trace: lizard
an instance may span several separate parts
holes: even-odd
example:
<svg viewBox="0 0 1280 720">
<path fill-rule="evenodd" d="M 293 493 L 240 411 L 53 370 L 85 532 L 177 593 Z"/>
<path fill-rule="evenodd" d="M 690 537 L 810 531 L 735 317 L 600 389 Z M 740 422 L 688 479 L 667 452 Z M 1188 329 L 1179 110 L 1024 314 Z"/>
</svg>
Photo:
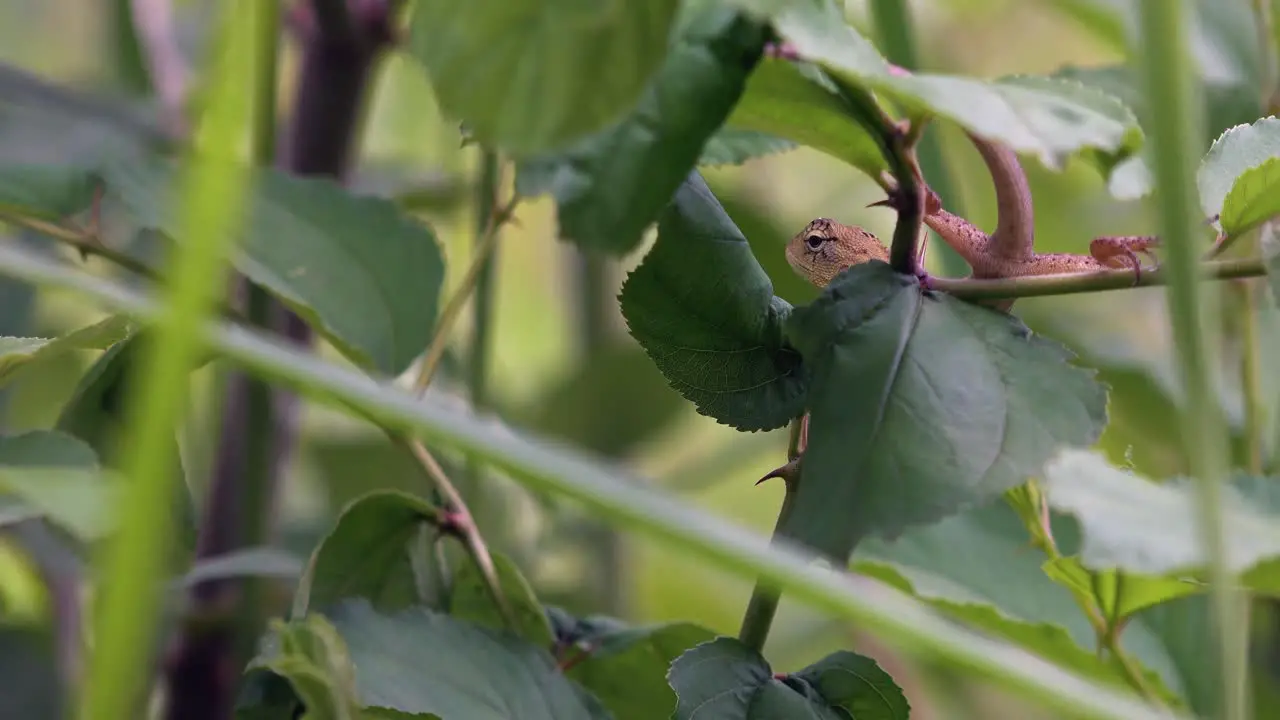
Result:
<svg viewBox="0 0 1280 720">
<path fill-rule="evenodd" d="M 1149 249 L 1160 244 L 1157 236 L 1105 236 L 1092 239 L 1089 254 L 1051 253 L 1039 254 L 1034 251 L 1033 201 L 1026 175 L 1013 149 L 970 133 L 966 133 L 985 162 L 995 186 L 998 218 L 995 230 L 990 235 L 965 219 L 944 209 L 937 194 L 926 186 L 923 221 L 965 260 L 972 270 L 971 277 L 990 279 L 1133 268 L 1137 283 L 1143 269 L 1138 254 L 1150 256 Z M 813 220 L 787 243 L 785 253 L 790 267 L 816 286 L 825 287 L 836 275 L 851 266 L 873 260 L 888 261 L 888 249 L 875 235 L 861 227 L 843 224 L 825 217 Z M 992 306 L 1007 312 L 1013 300 L 995 302 Z M 871 204 L 894 208 L 894 198 Z"/>
</svg>

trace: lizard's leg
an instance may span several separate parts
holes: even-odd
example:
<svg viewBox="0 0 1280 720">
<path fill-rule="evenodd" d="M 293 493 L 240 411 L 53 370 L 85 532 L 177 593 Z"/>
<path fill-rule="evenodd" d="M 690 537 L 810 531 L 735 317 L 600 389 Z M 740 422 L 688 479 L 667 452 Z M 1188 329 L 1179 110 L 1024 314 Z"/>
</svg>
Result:
<svg viewBox="0 0 1280 720">
<path fill-rule="evenodd" d="M 1152 269 L 1158 268 L 1158 262 L 1149 249 L 1160 246 L 1160 239 L 1155 236 L 1111 236 L 1095 238 L 1090 244 L 1090 255 L 1102 264 L 1112 267 L 1131 267 L 1135 272 L 1135 285 L 1140 282 L 1142 267 L 1138 255 L 1143 255 L 1152 261 Z"/>
</svg>

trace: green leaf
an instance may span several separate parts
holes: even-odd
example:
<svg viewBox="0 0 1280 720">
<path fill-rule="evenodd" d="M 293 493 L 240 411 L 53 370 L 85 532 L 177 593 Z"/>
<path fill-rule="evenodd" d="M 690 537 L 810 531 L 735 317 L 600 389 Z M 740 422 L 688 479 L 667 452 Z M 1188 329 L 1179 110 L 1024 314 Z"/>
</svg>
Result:
<svg viewBox="0 0 1280 720">
<path fill-rule="evenodd" d="M 757 66 L 749 78 L 745 92 L 726 122 L 727 128 L 766 133 L 813 148 L 845 162 L 874 178 L 887 168 L 887 163 L 874 138 L 853 120 L 852 110 L 829 79 L 817 67 L 766 57 Z"/>
<path fill-rule="evenodd" d="M 783 345 L 781 324 L 790 306 L 773 295 L 772 284 L 752 255 L 749 246 L 696 172 L 680 188 L 660 220 L 658 240 L 643 262 L 625 281 L 620 296 L 622 312 L 632 334 L 675 388 L 696 405 L 698 412 L 742 430 L 767 430 L 783 426 L 804 410 L 806 379 L 798 354 Z"/>
<path fill-rule="evenodd" d="M 235 267 L 280 298 L 354 362 L 392 376 L 400 374 L 424 351 L 433 334 L 444 268 L 442 254 L 431 229 L 400 211 L 390 200 L 352 195 L 328 179 L 294 177 L 274 170 L 260 170 L 254 175 L 251 206 Z M 177 228 L 173 211 L 174 165 L 164 161 L 110 164 L 105 172 L 108 196 L 119 200 L 138 223 L 172 234 Z"/>
<path fill-rule="evenodd" d="M 908 720 L 910 706 L 901 689 L 893 680 L 873 659 L 846 650 L 832 654 L 792 675 L 816 689 L 823 699 L 832 705 L 846 710 L 852 718 L 859 720 Z"/>
<path fill-rule="evenodd" d="M 721 637 L 688 650 L 671 665 L 668 681 L 679 699 L 673 720 L 772 720 L 776 718 L 811 718 L 815 720 L 845 720 L 855 708 L 868 714 L 852 713 L 854 718 L 906 720 L 906 703 L 891 679 L 870 660 L 850 653 L 840 653 L 792 675 L 775 675 L 763 657 L 736 639 Z M 867 675 L 861 680 L 839 676 L 855 670 L 855 664 L 847 656 L 858 658 L 876 668 L 875 676 Z M 870 696 L 886 691 L 891 685 L 899 698 L 874 698 Z M 858 663 L 855 671 L 866 672 L 866 664 Z"/>
<path fill-rule="evenodd" d="M 1168 601 L 1208 590 L 1205 583 L 1189 578 L 1168 577 L 1122 573 L 1114 571 L 1091 571 L 1085 568 L 1077 557 L 1063 557 L 1047 561 L 1043 567 L 1047 576 L 1066 587 L 1098 599 L 1101 610 L 1107 617 L 1126 618 L 1141 610 Z"/>
<path fill-rule="evenodd" d="M 298 617 L 310 610 L 321 611 L 347 598 L 364 598 L 380 610 L 393 611 L 425 601 L 430 596 L 423 586 L 428 580 L 420 570 L 426 550 L 423 534 L 433 521 L 437 511 L 428 503 L 404 492 L 381 490 L 364 495 L 347 506 L 340 515 L 333 530 L 324 538 L 313 553 L 309 566 L 296 591 L 293 614 Z"/>
<path fill-rule="evenodd" d="M 409 52 L 425 67 L 443 113 L 462 120 L 481 141 L 520 154 L 551 149 L 608 125 L 633 105 L 664 58 L 679 4 L 676 0 L 627 0 L 608 4 L 529 0 L 483 0 L 462 5 L 445 0 L 422 0 L 416 4 L 410 23 Z"/>
<path fill-rule="evenodd" d="M 713 4 L 695 12 L 678 37 L 660 71 L 643 94 L 636 108 L 618 124 L 574 144 L 562 153 L 532 158 L 522 162 L 516 189 L 526 196 L 551 191 L 558 203 L 559 235 L 587 247 L 620 255 L 632 251 L 696 163 L 709 137 L 720 127 L 742 93 L 750 68 L 762 52 L 766 29 L 732 9 Z"/>
<path fill-rule="evenodd" d="M 1041 569 L 1045 557 L 1031 546 L 1024 524 L 1006 502 L 995 501 L 927 526 L 909 529 L 891 543 L 873 537 L 859 544 L 850 569 L 910 593 L 950 619 L 975 630 L 1011 642 L 1044 659 L 1115 687 L 1129 687 L 1122 667 L 1113 660 L 1100 658 L 1096 651 L 1096 634 L 1067 588 L 1053 582 Z M 1161 641 L 1139 621 L 1131 620 L 1120 639 L 1126 651 L 1143 665 L 1144 679 L 1165 698 L 1176 699 L 1183 686 Z M 1076 526 L 1064 517 L 1053 517 L 1053 535 L 1064 552 L 1072 552 L 1079 541 Z"/>
<path fill-rule="evenodd" d="M 190 588 L 207 581 L 251 577 L 264 577 L 297 580 L 304 571 L 304 564 L 294 554 L 275 548 L 264 546 L 240 549 L 212 557 L 200 559 L 181 579 L 185 587 Z"/>
<path fill-rule="evenodd" d="M 499 553 L 491 553 L 500 588 L 515 617 L 516 627 L 512 628 L 516 635 L 534 645 L 550 648 L 553 640 L 551 625 L 532 588 L 511 559 Z M 482 575 L 474 562 L 466 560 L 454 571 L 449 604 L 449 614 L 455 618 L 497 630 L 506 630 L 506 623 L 485 583 Z"/>
<path fill-rule="evenodd" d="M 66 716 L 73 689 L 63 686 L 57 662 L 56 637 L 52 629 L 0 623 L 0 689 L 3 693 L 3 700 L 0 705 L 6 718 L 58 718 Z"/>
<path fill-rule="evenodd" d="M 113 315 L 99 322 L 55 338 L 30 338 L 0 337 L 0 386 L 7 384 L 19 370 L 31 363 L 47 360 L 65 352 L 86 349 L 105 349 L 125 338 L 133 327 L 131 321 L 124 315 Z"/>
<path fill-rule="evenodd" d="M 133 156 L 143 151 L 160 149 L 170 144 L 170 139 L 157 120 L 156 107 L 126 104 L 50 83 L 21 69 L 0 62 L 0 97 L 5 99 L 0 105 L 0 168 L 44 166 L 50 168 L 40 184 L 46 189 L 59 187 L 63 169 L 87 166 L 106 159 Z M 62 186 L 65 190 L 76 185 L 72 183 Z"/>
<path fill-rule="evenodd" d="M 1280 214 L 1280 157 L 1271 157 L 1263 163 L 1244 172 L 1236 180 L 1224 200 L 1219 223 L 1228 236 L 1239 236 L 1259 226 Z"/>
<path fill-rule="evenodd" d="M 701 156 L 698 161 L 698 166 L 741 165 L 749 160 L 789 151 L 798 147 L 796 142 L 770 134 L 752 130 L 728 127 L 722 129 L 711 136 L 703 147 Z"/>
<path fill-rule="evenodd" d="M 1102 457 L 1089 451 L 1066 450 L 1044 467 L 1044 480 L 1050 507 L 1077 517 L 1084 534 L 1079 558 L 1084 567 L 1096 570 L 1119 569 L 1141 574 L 1156 575 L 1202 571 L 1207 562 L 1206 552 L 1193 530 L 1197 525 L 1198 494 L 1191 481 L 1180 479 L 1157 484 L 1110 466 Z M 1263 561 L 1280 557 L 1280 527 L 1275 520 L 1280 511 L 1280 493 L 1269 488 L 1272 483 L 1252 478 L 1238 478 L 1232 485 L 1224 508 L 1230 569 L 1234 572 L 1244 572 L 1258 567 Z"/>
<path fill-rule="evenodd" d="M 85 172 L 84 167 L 73 165 L 40 165 L 3 162 L 0 158 L 0 212 L 10 212 L 46 220 L 59 220 L 91 205 L 96 181 L 93 176 Z"/>
<path fill-rule="evenodd" d="M 548 651 L 502 633 L 498 633 L 415 606 L 392 615 L 380 615 L 364 600 L 351 600 L 334 607 L 328 615 L 346 642 L 352 663 L 358 668 L 357 687 L 362 704 L 412 713 L 433 713 L 443 718 L 466 718 L 470 720 L 599 720 L 577 688 L 560 673 Z"/>
<path fill-rule="evenodd" d="M 1036 693 L 1048 704 L 1065 711 L 1086 712 L 1107 720 L 1162 720 L 1166 714 L 1131 696 L 1103 684 L 1085 681 L 1011 645 L 945 621 L 906 594 L 887 587 L 876 593 L 862 593 L 856 579 L 811 565 L 812 556 L 785 545 L 771 545 L 760 536 L 718 516 L 681 503 L 597 459 L 436 402 L 422 402 L 390 384 L 371 382 L 367 374 L 235 329 L 226 322 L 211 321 L 199 329 L 202 341 L 236 365 L 322 401 L 353 409 L 380 424 L 415 432 L 431 443 L 481 457 L 531 489 L 575 501 L 606 518 L 716 566 L 737 578 L 767 578 L 799 601 L 829 609 L 839 619 L 875 628 L 887 639 L 921 647 L 1007 689 Z M 22 248 L 0 243 L 0 273 L 45 287 L 56 288 L 151 319 L 163 313 L 162 304 L 136 290 L 88 276 Z"/>
<path fill-rule="evenodd" d="M 93 449 L 76 438 L 60 432 L 42 430 L 0 437 L 0 491 L 8 495 L 0 495 L 0 525 L 36 517 L 46 517 L 83 542 L 92 542 L 106 537 L 114 527 L 119 488 L 115 478 L 104 477 Z"/>
<path fill-rule="evenodd" d="M 355 668 L 342 638 L 329 621 L 319 615 L 311 615 L 288 623 L 274 622 L 270 639 L 274 647 L 248 664 L 251 671 L 268 671 L 286 680 L 306 711 L 306 717 L 318 720 L 354 720 L 361 717 L 361 707 L 357 696 Z M 242 697 L 240 702 L 248 706 L 237 709 L 239 718 L 256 707 L 260 708 L 269 701 L 274 706 L 287 704 L 286 700 L 278 696 L 247 701 Z"/>
<path fill-rule="evenodd" d="M 1089 446 L 1099 437 L 1106 420 L 1106 394 L 1090 372 L 1069 364 L 1070 353 L 1057 344 L 1034 335 L 1016 318 L 920 289 L 917 280 L 893 272 L 884 262 L 872 261 L 855 267 L 838 276 L 812 305 L 794 310 L 787 322 L 786 334 L 812 372 L 809 443 L 791 510 L 780 526 L 780 532 L 842 563 L 858 541 L 872 535 L 895 536 L 909 526 L 934 522 L 962 509 L 984 503 L 1036 474 L 1060 446 Z"/>
<path fill-rule="evenodd" d="M 829 4 L 824 12 L 796 9 L 781 16 L 776 25 L 779 34 L 794 45 L 800 55 L 822 66 L 832 77 L 901 103 L 909 112 L 937 114 L 956 122 L 977 135 L 1004 143 L 1019 152 L 1035 153 L 1047 167 L 1061 167 L 1066 156 L 1086 148 L 1110 152 L 1137 150 L 1143 136 L 1131 111 L 1118 100 L 1098 90 L 1077 83 L 1045 77 L 1018 76 L 989 81 L 962 77 L 926 74 L 908 76 L 890 75 L 888 64 L 868 41 L 845 23 L 839 10 Z"/>
<path fill-rule="evenodd" d="M 670 718 L 676 707 L 676 697 L 666 679 L 671 663 L 683 653 L 696 645 L 714 639 L 715 633 L 693 623 L 670 623 L 643 627 L 614 629 L 597 633 L 585 633 L 571 642 L 558 655 L 562 667 L 567 667 L 566 676 L 583 686 L 602 702 L 617 720 L 648 720 L 652 718 Z"/>
<path fill-rule="evenodd" d="M 1223 213 L 1225 200 L 1239 179 L 1246 171 L 1261 165 L 1271 158 L 1280 156 L 1280 118 L 1268 117 L 1256 121 L 1251 125 L 1234 127 L 1223 133 L 1213 144 L 1203 158 L 1197 172 L 1197 184 L 1205 217 L 1211 217 Z"/>
<path fill-rule="evenodd" d="M 1185 688 L 1183 692 L 1191 709 L 1200 717 L 1213 717 L 1221 708 L 1221 694 L 1220 670 L 1216 656 L 1218 649 L 1215 637 L 1213 616 L 1209 595 L 1201 594 L 1174 600 L 1153 606 L 1143 611 L 1129 622 L 1130 627 L 1139 622 L 1158 636 L 1175 666 Z"/>
<path fill-rule="evenodd" d="M 118 469 L 122 434 L 126 427 L 127 404 L 139 363 L 142 344 L 150 340 L 151 334 L 145 329 L 134 333 L 107 349 L 83 375 L 58 417 L 56 429 L 84 441 L 96 452 L 102 465 L 109 469 Z M 187 485 L 175 432 L 168 454 L 173 458 L 172 471 L 180 480 L 174 484 L 173 511 L 179 519 L 175 562 L 185 568 L 187 560 L 183 555 L 194 549 L 196 537 L 196 517 L 193 498 Z M 193 370 L 211 357 L 206 354 L 199 359 Z"/>
</svg>

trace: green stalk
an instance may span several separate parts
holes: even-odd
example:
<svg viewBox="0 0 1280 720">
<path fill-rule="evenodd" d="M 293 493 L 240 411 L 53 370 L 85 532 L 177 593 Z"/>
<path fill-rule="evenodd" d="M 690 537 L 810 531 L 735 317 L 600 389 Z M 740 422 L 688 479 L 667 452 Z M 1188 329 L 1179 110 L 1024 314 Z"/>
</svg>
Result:
<svg viewBox="0 0 1280 720">
<path fill-rule="evenodd" d="M 870 0 L 870 11 L 872 22 L 886 58 L 896 65 L 914 72 L 919 70 L 920 64 L 915 42 L 911 11 L 906 0 Z M 960 194 L 956 192 L 952 177 L 947 166 L 935 128 L 933 132 L 926 131 L 916 146 L 917 157 L 923 174 L 934 191 L 944 198 L 951 211 L 961 216 L 966 216 Z M 962 258 L 934 232 L 929 230 L 930 248 L 938 260 L 942 274 L 953 276 L 965 275 L 969 270 Z"/>
<path fill-rule="evenodd" d="M 235 148 L 247 124 L 251 95 L 242 84 L 252 74 L 255 14 L 243 1 L 221 13 L 210 62 L 210 93 L 202 124 L 203 147 L 193 155 L 180 184 L 179 237 L 162 292 L 167 302 L 155 316 L 155 339 L 144 348 L 140 376 L 145 379 L 130 400 L 130 431 L 124 440 L 122 471 L 127 481 L 119 532 L 106 549 L 99 588 L 102 595 L 96 637 L 80 711 L 83 720 L 115 720 L 138 717 L 148 684 L 163 596 L 163 576 L 173 534 L 171 463 L 175 460 L 166 453 L 189 392 L 187 374 L 197 357 L 201 328 L 224 286 L 226 261 L 244 203 L 242 192 L 246 168 L 235 156 Z"/>
<path fill-rule="evenodd" d="M 356 369 L 334 364 L 262 334 L 220 322 L 205 321 L 193 328 L 210 348 L 244 368 L 323 401 L 345 406 L 395 432 L 409 431 L 459 452 L 480 455 L 532 490 L 576 502 L 619 527 L 633 529 L 676 550 L 739 576 L 759 578 L 836 617 L 868 628 L 911 656 L 941 659 L 1031 698 L 1070 717 L 1104 720 L 1178 720 L 1188 716 L 1154 708 L 1124 692 L 1089 681 L 1014 646 L 965 629 L 941 617 L 915 599 L 885 584 L 812 565 L 813 556 L 785 543 L 768 544 L 756 534 L 675 499 L 644 482 L 559 446 L 493 427 L 490 422 L 434 403 L 427 403 L 389 383 L 377 383 Z M 0 274 L 79 294 L 96 303 L 148 319 L 158 315 L 156 303 L 140 293 L 10 245 L 0 244 Z"/>
<path fill-rule="evenodd" d="M 1241 361 L 1240 365 L 1242 398 L 1244 407 L 1244 434 L 1247 469 L 1253 475 L 1263 474 L 1265 435 L 1267 424 L 1266 409 L 1264 405 L 1261 371 L 1262 357 L 1258 326 L 1258 306 L 1262 288 L 1254 283 L 1240 282 L 1233 285 L 1239 301 L 1241 327 L 1240 344 Z"/>
<path fill-rule="evenodd" d="M 1198 275 L 1199 245 L 1193 229 L 1202 225 L 1194 213 L 1198 205 L 1194 182 L 1194 164 L 1200 153 L 1196 138 L 1200 137 L 1202 120 L 1195 85 L 1196 72 L 1186 35 L 1187 23 L 1185 3 L 1166 0 L 1144 0 L 1141 4 L 1142 51 L 1138 54 L 1149 107 L 1154 109 L 1150 130 L 1161 234 L 1167 247 L 1164 263 L 1170 278 L 1168 297 L 1179 378 L 1185 390 L 1182 422 L 1184 443 L 1198 488 L 1198 529 L 1208 555 L 1216 631 L 1215 642 L 1222 693 L 1221 720 L 1243 720 L 1246 716 L 1247 631 L 1238 616 L 1239 605 L 1227 561 L 1222 514 L 1222 486 L 1227 480 L 1226 428 L 1211 380 L 1212 359 L 1205 318 L 1217 318 L 1218 293 L 1202 293 Z"/>
<path fill-rule="evenodd" d="M 781 591 L 774 585 L 767 583 L 762 578 L 756 584 L 744 615 L 738 638 L 744 644 L 762 654 L 781 599 Z M 774 531 L 774 537 L 779 538 L 778 532 L 789 516 L 793 504 L 794 494 L 791 489 L 793 483 L 787 479 L 787 486 Z"/>
<path fill-rule="evenodd" d="M 488 406 L 488 379 L 487 368 L 492 345 L 491 339 L 494 291 L 493 286 L 498 228 L 492 228 L 501 179 L 501 165 L 496 152 L 486 149 L 481 154 L 479 181 L 476 198 L 476 251 L 481 252 L 482 245 L 490 239 L 489 232 L 493 231 L 492 246 L 485 256 L 476 278 L 472 301 L 473 324 L 468 355 L 467 383 L 469 399 L 473 408 L 479 412 Z M 479 457 L 469 455 L 466 459 L 466 473 L 463 493 L 467 496 L 474 516 L 478 519 L 483 516 L 483 493 L 481 486 L 484 465 Z"/>
</svg>

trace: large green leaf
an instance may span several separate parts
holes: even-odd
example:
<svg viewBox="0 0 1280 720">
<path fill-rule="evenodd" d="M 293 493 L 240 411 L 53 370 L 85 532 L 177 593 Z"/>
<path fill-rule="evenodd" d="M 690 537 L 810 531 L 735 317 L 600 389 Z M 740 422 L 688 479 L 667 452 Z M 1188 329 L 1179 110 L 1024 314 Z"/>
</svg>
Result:
<svg viewBox="0 0 1280 720">
<path fill-rule="evenodd" d="M 749 78 L 745 92 L 726 122 L 727 127 L 767 133 L 808 146 L 844 161 L 874 178 L 887 168 L 887 163 L 876 142 L 867 131 L 853 120 L 852 110 L 827 77 L 816 67 L 773 58 L 767 58 L 761 61 Z"/>
<path fill-rule="evenodd" d="M 0 337 L 0 386 L 7 384 L 19 370 L 31 363 L 39 362 L 73 350 L 94 349 L 105 349 L 125 338 L 131 330 L 131 322 L 126 316 L 115 315 L 96 323 L 55 338 L 32 338 Z"/>
<path fill-rule="evenodd" d="M 663 59 L 679 4 L 678 0 L 619 0 L 607 3 L 583 3 L 570 0 L 482 0 L 461 4 L 446 0 L 421 0 L 416 3 L 411 22 L 409 52 L 425 66 L 443 112 L 462 121 L 483 141 L 520 154 L 552 149 L 614 121 L 635 102 Z"/>
<path fill-rule="evenodd" d="M 167 134 L 155 120 L 156 108 L 135 106 L 49 83 L 20 69 L 0 63 L 0 169 L 0 176 L 8 175 L 10 168 L 26 167 L 44 178 L 35 185 L 46 190 L 60 186 L 64 189 L 84 187 L 71 173 L 64 174 L 61 170 L 111 158 L 129 157 L 149 149 L 158 149 L 170 143 Z M 6 179 L 0 182 L 0 199 L 12 187 Z"/>
<path fill-rule="evenodd" d="M 1280 157 L 1271 157 L 1261 164 L 1246 171 L 1238 177 L 1224 200 L 1219 221 L 1224 233 L 1231 237 L 1241 235 L 1280 215 Z"/>
<path fill-rule="evenodd" d="M 1096 599 L 1100 609 L 1107 618 L 1126 618 L 1146 608 L 1178 598 L 1198 593 L 1207 589 L 1205 583 L 1190 578 L 1141 575 L 1107 570 L 1093 571 L 1085 568 L 1077 556 L 1055 558 L 1045 563 L 1044 570 L 1046 575 L 1068 588 Z"/>
<path fill-rule="evenodd" d="M 310 615 L 289 623 L 276 623 L 267 640 L 265 652 L 250 663 L 248 678 L 237 702 L 236 717 L 240 720 L 272 720 L 296 716 L 305 709 L 305 717 L 316 720 L 345 720 L 402 719 L 441 720 L 437 715 L 426 713 L 406 713 L 383 707 L 362 707 L 356 688 L 356 671 L 344 642 L 331 623 L 320 615 Z"/>
<path fill-rule="evenodd" d="M 470 720 L 602 720 L 578 689 L 560 673 L 550 652 L 503 633 L 499 633 L 417 607 L 391 615 L 378 614 L 365 600 L 346 601 L 332 609 L 328 615 L 344 640 L 357 671 L 357 688 L 362 704 L 412 713 L 433 713 L 443 718 L 466 718 Z"/>
<path fill-rule="evenodd" d="M 921 289 L 916 279 L 895 273 L 884 263 L 872 260 L 840 274 L 812 305 L 794 310 L 787 322 L 786 334 L 812 371 L 809 443 L 791 510 L 781 524 L 782 533 L 842 562 L 858 541 L 872 535 L 894 536 L 909 526 L 932 522 L 995 497 L 1038 472 L 1060 446 L 1091 446 L 1105 426 L 1105 391 L 1088 371 L 1069 365 L 1070 354 L 1060 345 L 1034 335 L 1016 318 Z"/>
<path fill-rule="evenodd" d="M 847 711 L 850 717 L 860 720 L 906 720 L 909 715 L 909 704 L 902 691 L 889 675 L 873 659 L 847 651 L 840 651 L 827 656 L 788 677 L 789 680 L 799 680 L 814 688 L 827 703 Z"/>
<path fill-rule="evenodd" d="M 652 718 L 670 718 L 676 706 L 676 696 L 667 682 L 667 674 L 673 661 L 690 648 L 713 639 L 715 634 L 703 627 L 690 623 L 672 623 L 631 628 L 612 623 L 604 628 L 599 620 L 588 619 L 557 633 L 558 660 L 566 675 L 595 695 L 617 720 L 648 720 Z"/>
<path fill-rule="evenodd" d="M 392 611 L 427 601 L 431 596 L 424 587 L 432 580 L 423 569 L 427 550 L 423 537 L 437 511 L 428 503 L 404 492 L 382 490 L 364 495 L 347 506 L 340 515 L 333 530 L 324 538 L 315 550 L 295 596 L 293 614 L 298 617 L 310 610 L 322 611 L 347 598 L 364 598 L 381 610 Z"/>
<path fill-rule="evenodd" d="M 698 162 L 698 166 L 740 165 L 751 159 L 784 152 L 794 149 L 798 146 L 796 142 L 771 134 L 753 130 L 728 127 L 720 130 L 707 139 Z"/>
<path fill-rule="evenodd" d="M 113 527 L 119 489 L 112 478 L 104 477 L 93 449 L 80 440 L 61 432 L 40 430 L 0 437 L 0 525 L 36 517 L 46 517 L 82 542 L 96 541 L 107 535 Z"/>
<path fill-rule="evenodd" d="M 1156 484 L 1114 467 L 1094 452 L 1066 451 L 1044 467 L 1044 481 L 1050 506 L 1076 517 L 1083 529 L 1080 562 L 1092 571 L 1117 569 L 1147 575 L 1188 574 L 1203 578 L 1208 560 L 1204 544 L 1193 530 L 1198 524 L 1198 494 L 1191 480 L 1179 479 Z M 1275 484 L 1264 479 L 1241 477 L 1231 484 L 1224 510 L 1229 566 L 1233 572 L 1244 573 L 1243 583 L 1268 592 L 1280 591 L 1273 562 L 1280 557 L 1280 525 L 1275 520 L 1280 511 L 1280 491 L 1274 490 Z"/>
<path fill-rule="evenodd" d="M 826 13 L 797 8 L 783 14 L 776 22 L 778 33 L 794 45 L 799 55 L 820 65 L 837 80 L 861 87 L 900 103 L 913 113 L 925 112 L 946 117 L 978 135 L 1005 143 L 1016 151 L 1033 153 L 1051 167 L 1061 166 L 1066 156 L 1085 148 L 1110 152 L 1135 152 L 1143 137 L 1133 113 L 1113 96 L 1075 82 L 1043 77 L 1012 77 L 989 81 L 962 77 L 925 74 L 906 76 L 890 73 L 888 64 L 868 41 L 845 23 L 838 9 L 828 6 Z"/>
<path fill-rule="evenodd" d="M 1203 212 L 1207 218 L 1223 213 L 1225 200 L 1239 179 L 1246 171 L 1264 164 L 1269 159 L 1280 155 L 1280 118 L 1266 117 L 1246 126 L 1238 126 L 1225 131 L 1213 144 L 1203 158 L 1197 172 L 1197 181 Z"/>
<path fill-rule="evenodd" d="M 613 467 L 566 448 L 436 402 L 423 402 L 389 383 L 373 381 L 364 373 L 235 329 L 226 322 L 210 321 L 199 329 L 202 340 L 233 363 L 319 400 L 352 409 L 387 427 L 419 433 L 430 442 L 482 457 L 534 491 L 561 496 L 616 522 L 741 578 L 762 578 L 785 588 L 791 598 L 829 610 L 835 617 L 871 628 L 884 638 L 922 648 L 1004 688 L 1037 694 L 1048 706 L 1064 711 L 1088 713 L 1105 720 L 1166 720 L 1168 715 L 1133 697 L 1046 662 L 1014 646 L 945 621 L 906 594 L 889 587 L 869 588 L 845 574 L 813 566 L 811 553 L 799 552 L 788 544 L 770 544 L 756 533 L 678 501 Z M 164 312 L 160 303 L 138 291 L 91 276 L 12 245 L 0 244 L 0 274 L 63 290 L 149 320 Z"/>
<path fill-rule="evenodd" d="M 500 589 L 513 615 L 515 626 L 507 629 L 505 620 L 475 563 L 468 559 L 462 562 L 454 572 L 450 589 L 449 613 L 452 617 L 496 630 L 509 629 L 522 639 L 536 646 L 550 648 L 553 640 L 551 625 L 532 588 L 511 559 L 500 553 L 491 553 Z"/>
<path fill-rule="evenodd" d="M 123 435 L 126 428 L 127 403 L 136 377 L 143 344 L 152 336 L 144 329 L 134 333 L 107 349 L 83 375 L 58 417 L 56 428 L 85 442 L 96 452 L 103 466 L 110 469 L 118 469 Z M 196 537 L 196 520 L 194 503 L 187 483 L 175 432 L 168 454 L 173 459 L 171 470 L 179 480 L 173 484 L 172 510 L 179 519 L 177 536 L 181 543 L 176 549 L 183 552 L 194 549 Z M 199 359 L 199 364 L 206 362 L 210 356 L 206 355 Z M 185 559 L 179 556 L 174 561 L 185 564 Z"/>
<path fill-rule="evenodd" d="M 565 152 L 532 158 L 521 164 L 517 188 L 525 196 L 550 191 L 557 199 L 560 236 L 587 247 L 617 254 L 630 252 L 698 161 L 705 142 L 724 121 L 740 95 L 752 66 L 763 50 L 766 28 L 732 9 L 712 4 L 698 10 L 680 33 L 661 69 L 645 91 L 635 109 L 620 122 L 571 146 Z"/>
<path fill-rule="evenodd" d="M 621 308 L 629 329 L 677 391 L 696 404 L 698 412 L 742 430 L 765 430 L 780 427 L 803 412 L 806 382 L 799 355 L 783 345 L 781 325 L 790 306 L 774 296 L 771 282 L 751 254 L 750 247 L 696 172 L 680 188 L 660 220 L 658 240 L 641 265 L 629 275 L 621 290 Z"/>
<path fill-rule="evenodd" d="M 909 529 L 891 543 L 874 537 L 860 544 L 853 557 L 852 570 L 879 579 L 916 596 L 946 616 L 979 631 L 999 637 L 1056 664 L 1117 687 L 1128 686 L 1123 669 L 1114 659 L 1098 656 L 1095 632 L 1070 592 L 1047 577 L 1041 566 L 1045 557 L 1032 547 L 1025 527 L 1006 502 L 995 501 L 927 526 Z M 1161 640 L 1137 619 L 1127 625 L 1120 643 L 1142 665 L 1147 684 L 1173 699 L 1183 686 Z M 1072 552 L 1079 541 L 1075 526 L 1067 518 L 1053 517 L 1054 537 L 1064 552 Z"/>
<path fill-rule="evenodd" d="M 59 220 L 89 206 L 92 201 L 95 185 L 94 177 L 84 172 L 84 167 L 76 165 L 57 165 L 13 164 L 4 162 L 0 158 L 0 212 L 9 212 L 46 220 Z"/>
<path fill-rule="evenodd" d="M 672 664 L 668 680 L 679 698 L 673 720 L 772 720 L 776 718 L 811 718 L 815 720 L 842 720 L 851 717 L 861 720 L 907 720 L 908 704 L 900 689 L 873 660 L 848 652 L 836 653 L 801 671 L 787 675 L 775 675 L 763 657 L 734 638 L 721 637 L 688 650 Z"/>
<path fill-rule="evenodd" d="M 269 169 L 256 172 L 251 190 L 252 202 L 235 267 L 284 301 L 355 362 L 393 376 L 403 372 L 426 347 L 432 337 L 444 268 L 442 254 L 431 229 L 400 211 L 390 200 L 352 195 L 328 179 L 296 177 Z M 173 212 L 174 165 L 163 161 L 109 164 L 105 173 L 109 197 L 119 200 L 139 224 L 171 233 L 178 229 Z"/>
</svg>

